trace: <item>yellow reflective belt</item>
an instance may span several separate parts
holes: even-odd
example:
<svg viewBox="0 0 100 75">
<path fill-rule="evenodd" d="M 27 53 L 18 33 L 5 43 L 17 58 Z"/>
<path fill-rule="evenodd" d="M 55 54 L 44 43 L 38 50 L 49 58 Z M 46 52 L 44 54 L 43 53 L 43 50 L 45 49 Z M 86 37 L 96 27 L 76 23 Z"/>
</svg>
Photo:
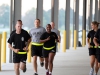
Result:
<svg viewBox="0 0 100 75">
<path fill-rule="evenodd" d="M 90 46 L 90 48 L 93 48 L 93 46 Z"/>
<path fill-rule="evenodd" d="M 100 46 L 97 47 L 100 48 Z"/>
<path fill-rule="evenodd" d="M 100 46 L 96 47 L 98 46 L 90 46 L 90 48 L 100 48 Z"/>
<path fill-rule="evenodd" d="M 95 45 L 94 48 L 97 48 Z"/>
<path fill-rule="evenodd" d="M 35 43 L 33 42 L 30 44 L 38 46 L 43 46 L 43 43 Z"/>
<path fill-rule="evenodd" d="M 43 47 L 43 48 L 47 50 L 50 50 L 54 48 L 56 46 L 54 46 L 49 48 Z"/>
<path fill-rule="evenodd" d="M 27 54 L 27 52 L 18 52 L 18 54 Z"/>
</svg>

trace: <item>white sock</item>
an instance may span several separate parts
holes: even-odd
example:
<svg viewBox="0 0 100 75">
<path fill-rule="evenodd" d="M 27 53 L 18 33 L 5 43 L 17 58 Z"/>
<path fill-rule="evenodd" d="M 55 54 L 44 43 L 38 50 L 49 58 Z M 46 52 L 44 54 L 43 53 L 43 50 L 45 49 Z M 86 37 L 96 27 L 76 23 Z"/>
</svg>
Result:
<svg viewBox="0 0 100 75">
<path fill-rule="evenodd" d="M 49 74 L 52 74 L 52 72 L 49 72 Z"/>
<path fill-rule="evenodd" d="M 47 72 L 50 70 L 46 69 L 46 73 Z"/>
<path fill-rule="evenodd" d="M 94 70 L 94 68 L 90 68 L 93 70 Z"/>
<path fill-rule="evenodd" d="M 35 72 L 33 72 L 37 74 L 39 73 Z"/>
<path fill-rule="evenodd" d="M 94 74 L 97 75 L 97 73 Z"/>
</svg>

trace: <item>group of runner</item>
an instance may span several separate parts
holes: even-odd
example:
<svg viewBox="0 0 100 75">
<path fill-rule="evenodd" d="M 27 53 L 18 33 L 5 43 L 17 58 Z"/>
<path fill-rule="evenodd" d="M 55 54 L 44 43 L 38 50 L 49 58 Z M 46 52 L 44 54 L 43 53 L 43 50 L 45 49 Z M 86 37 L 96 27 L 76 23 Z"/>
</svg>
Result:
<svg viewBox="0 0 100 75">
<path fill-rule="evenodd" d="M 26 30 L 22 29 L 22 25 L 23 25 L 21 20 L 18 20 L 15 26 L 15 30 L 11 32 L 10 36 L 8 40 L 8 46 L 13 52 L 13 60 L 15 73 L 16 75 L 20 75 L 20 69 L 24 72 L 26 72 L 27 68 L 26 68 L 27 52 L 30 50 L 28 49 L 30 42 L 31 44 L 31 55 L 33 59 L 33 63 L 34 75 L 38 75 L 37 66 L 37 57 L 41 58 L 40 59 L 40 64 L 42 68 L 45 64 L 46 74 L 47 75 L 52 75 L 53 63 L 54 57 L 56 53 L 57 42 L 60 42 L 60 34 L 59 30 L 56 29 L 55 26 L 54 22 L 51 22 L 51 24 L 47 24 L 46 26 L 46 30 L 44 27 L 40 26 L 40 20 L 38 19 L 37 18 L 34 22 L 35 27 L 34 25 L 33 27 L 29 32 L 29 34 Z"/>
<path fill-rule="evenodd" d="M 14 68 L 16 75 L 20 75 L 20 73 L 19 69 L 23 70 L 23 72 L 26 72 L 27 68 L 26 67 L 27 53 L 29 49 L 28 49 L 30 42 L 31 44 L 31 55 L 33 59 L 33 63 L 34 75 L 38 75 L 37 68 L 37 59 L 38 55 L 40 59 L 40 64 L 42 68 L 45 64 L 46 75 L 52 75 L 53 63 L 54 57 L 56 53 L 57 42 L 60 42 L 60 38 L 61 39 L 59 30 L 56 29 L 55 26 L 54 22 L 51 22 L 51 24 L 47 24 L 46 26 L 46 30 L 44 27 L 40 26 L 40 20 L 38 19 L 37 18 L 34 22 L 35 28 L 33 25 L 33 27 L 29 32 L 29 34 L 26 30 L 22 29 L 22 25 L 23 25 L 21 20 L 18 20 L 15 26 L 15 30 L 11 32 L 10 36 L 8 40 L 8 46 L 13 52 L 13 58 Z M 100 29 L 98 29 L 99 23 L 97 21 L 93 21 L 91 24 L 92 30 L 90 30 L 87 36 L 87 40 L 89 49 L 90 63 L 91 67 L 89 75 L 97 75 L 98 71 L 100 67 Z M 94 71 L 94 64 L 95 66 L 95 74 Z"/>
</svg>

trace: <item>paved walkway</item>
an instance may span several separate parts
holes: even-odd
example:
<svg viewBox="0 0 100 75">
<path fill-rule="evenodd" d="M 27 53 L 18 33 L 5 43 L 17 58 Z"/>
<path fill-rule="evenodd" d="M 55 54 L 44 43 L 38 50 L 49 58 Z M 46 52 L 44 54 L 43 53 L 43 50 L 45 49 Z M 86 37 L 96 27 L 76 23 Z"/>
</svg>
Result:
<svg viewBox="0 0 100 75">
<path fill-rule="evenodd" d="M 52 75 L 89 75 L 90 66 L 89 63 L 88 49 L 86 48 L 79 48 L 76 50 L 71 49 L 66 51 L 66 53 L 58 52 L 56 55 L 54 62 L 54 66 L 53 73 Z M 0 75 L 15 75 L 13 68 L 13 64 L 5 63 L 7 64 L 2 64 L 2 72 L 1 70 Z M 21 75 L 33 75 L 33 72 L 32 63 L 28 63 L 27 66 L 28 69 L 26 73 L 21 72 Z M 45 71 L 44 67 L 42 67 L 44 68 L 40 67 L 39 62 L 38 60 L 38 71 L 39 75 L 45 75 Z M 100 75 L 100 70 L 98 74 L 99 75 Z"/>
</svg>

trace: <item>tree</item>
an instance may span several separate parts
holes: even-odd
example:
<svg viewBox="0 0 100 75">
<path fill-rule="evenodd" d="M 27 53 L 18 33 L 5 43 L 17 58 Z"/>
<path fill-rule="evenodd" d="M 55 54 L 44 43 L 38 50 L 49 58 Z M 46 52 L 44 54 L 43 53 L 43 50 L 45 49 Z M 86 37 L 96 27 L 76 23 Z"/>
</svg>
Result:
<svg viewBox="0 0 100 75">
<path fill-rule="evenodd" d="M 0 6 L 0 25 L 3 25 L 4 27 L 7 26 L 8 28 L 9 24 L 9 19 L 10 9 L 9 5 L 5 4 L 4 4 Z"/>
<path fill-rule="evenodd" d="M 36 17 L 36 10 L 37 9 L 33 8 L 32 9 L 26 12 L 25 16 L 22 17 L 23 25 L 24 23 L 23 27 L 28 27 L 28 29 L 32 28 L 34 25 L 34 21 Z"/>
</svg>

